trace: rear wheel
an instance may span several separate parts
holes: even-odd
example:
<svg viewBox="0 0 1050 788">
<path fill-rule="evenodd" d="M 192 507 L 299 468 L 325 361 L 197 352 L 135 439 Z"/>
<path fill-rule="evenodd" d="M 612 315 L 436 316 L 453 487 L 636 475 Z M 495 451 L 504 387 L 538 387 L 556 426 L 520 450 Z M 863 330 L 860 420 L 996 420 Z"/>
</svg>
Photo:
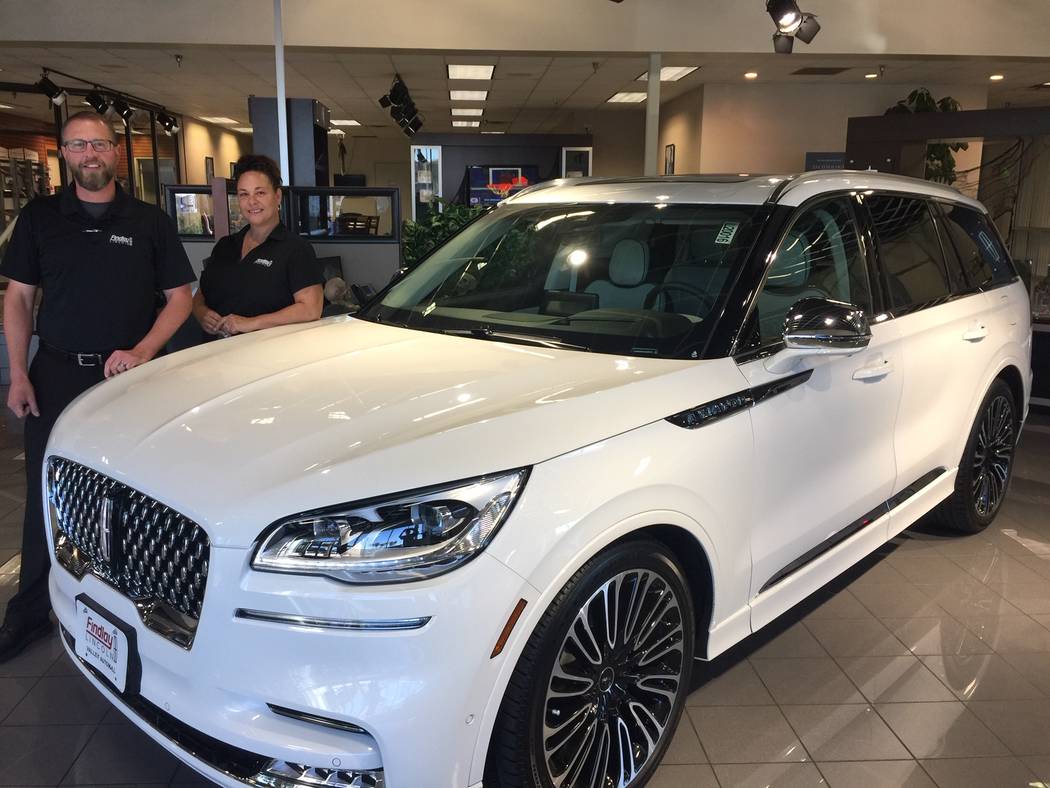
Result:
<svg viewBox="0 0 1050 788">
<path fill-rule="evenodd" d="M 960 463 L 954 493 L 939 506 L 938 513 L 940 522 L 952 530 L 964 533 L 977 533 L 987 527 L 995 518 L 1005 497 L 1012 470 L 1019 421 L 1012 392 L 1004 381 L 998 379 L 990 389 L 979 410 Z"/>
<path fill-rule="evenodd" d="M 694 649 L 693 603 L 681 568 L 663 545 L 648 540 L 619 544 L 585 564 L 563 588 L 531 636 L 510 681 L 490 747 L 485 783 L 506 788 L 621 788 L 643 786 L 657 768 L 682 714 Z"/>
</svg>

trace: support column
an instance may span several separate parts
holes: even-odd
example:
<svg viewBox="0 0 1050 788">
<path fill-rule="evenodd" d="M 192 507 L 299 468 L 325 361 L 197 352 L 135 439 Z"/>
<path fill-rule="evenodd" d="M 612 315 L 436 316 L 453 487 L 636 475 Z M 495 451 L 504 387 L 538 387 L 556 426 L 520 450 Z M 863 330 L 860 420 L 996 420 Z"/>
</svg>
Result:
<svg viewBox="0 0 1050 788">
<path fill-rule="evenodd" d="M 285 81 L 285 70 L 282 9 L 282 0 L 274 0 L 274 36 L 276 75 L 276 94 L 279 150 L 282 179 L 285 185 L 291 185 L 291 179 L 289 161 L 287 113 Z"/>
<path fill-rule="evenodd" d="M 655 176 L 660 174 L 658 149 L 660 109 L 660 77 L 662 56 L 657 53 L 649 55 L 648 83 L 646 106 L 646 118 L 644 176 Z"/>
</svg>

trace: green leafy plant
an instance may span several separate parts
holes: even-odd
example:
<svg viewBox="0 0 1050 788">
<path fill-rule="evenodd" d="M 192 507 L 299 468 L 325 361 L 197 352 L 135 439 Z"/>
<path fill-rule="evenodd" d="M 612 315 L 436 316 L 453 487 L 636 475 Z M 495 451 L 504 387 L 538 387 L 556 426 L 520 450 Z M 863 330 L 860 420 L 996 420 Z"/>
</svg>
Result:
<svg viewBox="0 0 1050 788">
<path fill-rule="evenodd" d="M 955 159 L 953 153 L 968 149 L 968 142 L 949 142 L 947 143 L 932 143 L 927 145 L 925 161 L 925 179 L 950 184 L 956 180 Z M 918 88 L 910 93 L 906 99 L 899 100 L 893 107 L 889 108 L 885 114 L 896 114 L 936 112 L 956 112 L 961 110 L 961 104 L 950 95 L 937 100 L 927 88 Z"/>
<path fill-rule="evenodd" d="M 479 206 L 456 204 L 439 201 L 442 210 L 433 210 L 421 221 L 404 220 L 402 227 L 402 265 L 407 268 L 414 268 L 423 257 L 442 242 L 479 215 L 484 209 Z"/>
</svg>

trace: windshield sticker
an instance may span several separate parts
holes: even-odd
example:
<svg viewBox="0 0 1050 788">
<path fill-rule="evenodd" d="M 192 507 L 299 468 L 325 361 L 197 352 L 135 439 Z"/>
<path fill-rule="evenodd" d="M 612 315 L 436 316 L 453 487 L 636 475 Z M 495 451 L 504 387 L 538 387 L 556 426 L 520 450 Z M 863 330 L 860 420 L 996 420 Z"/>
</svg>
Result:
<svg viewBox="0 0 1050 788">
<path fill-rule="evenodd" d="M 721 245 L 727 245 L 731 243 L 739 226 L 739 222 L 727 222 L 722 225 L 715 239 L 715 243 Z"/>
</svg>

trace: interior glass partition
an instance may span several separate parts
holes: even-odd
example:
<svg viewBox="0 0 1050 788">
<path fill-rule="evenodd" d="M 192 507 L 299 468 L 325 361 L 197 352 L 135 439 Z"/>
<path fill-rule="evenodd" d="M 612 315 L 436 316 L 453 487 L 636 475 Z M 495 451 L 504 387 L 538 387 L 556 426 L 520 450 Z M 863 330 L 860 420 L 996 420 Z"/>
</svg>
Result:
<svg viewBox="0 0 1050 788">
<path fill-rule="evenodd" d="M 441 212 L 441 146 L 412 145 L 410 151 L 412 172 L 412 205 L 411 216 L 414 221 L 424 221 L 432 212 Z"/>
<path fill-rule="evenodd" d="M 292 225 L 299 234 L 313 241 L 326 241 L 380 243 L 400 243 L 400 209 L 398 188 L 356 188 L 344 187 L 324 188 L 294 187 L 290 190 L 294 208 Z"/>
</svg>

